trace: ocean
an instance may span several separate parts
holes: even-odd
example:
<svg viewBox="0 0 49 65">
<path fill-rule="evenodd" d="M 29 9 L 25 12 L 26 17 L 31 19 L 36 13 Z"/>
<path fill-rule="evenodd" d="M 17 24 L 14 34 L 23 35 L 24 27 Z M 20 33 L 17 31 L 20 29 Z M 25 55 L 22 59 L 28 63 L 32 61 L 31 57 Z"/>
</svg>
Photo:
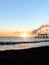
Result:
<svg viewBox="0 0 49 65">
<path fill-rule="evenodd" d="M 0 45 L 0 49 L 1 51 L 8 50 L 16 50 L 27 49 L 37 47 L 45 46 L 49 46 L 49 42 L 44 42 L 40 43 L 42 42 L 38 43 L 27 43 L 29 40 L 29 42 L 33 41 L 37 41 L 41 40 L 39 41 L 44 40 L 49 40 L 49 39 L 42 39 L 38 38 L 26 37 L 0 37 L 0 42 L 16 42 L 16 44 L 12 45 L 14 44 L 10 45 Z M 17 42 L 27 42 L 25 43 L 17 44 Z"/>
<path fill-rule="evenodd" d="M 0 42 L 22 42 L 27 41 L 25 42 L 30 41 L 34 41 L 43 40 L 47 40 L 43 38 L 39 38 L 27 37 L 0 37 Z M 47 39 L 48 41 L 49 39 L 49 38 Z"/>
</svg>

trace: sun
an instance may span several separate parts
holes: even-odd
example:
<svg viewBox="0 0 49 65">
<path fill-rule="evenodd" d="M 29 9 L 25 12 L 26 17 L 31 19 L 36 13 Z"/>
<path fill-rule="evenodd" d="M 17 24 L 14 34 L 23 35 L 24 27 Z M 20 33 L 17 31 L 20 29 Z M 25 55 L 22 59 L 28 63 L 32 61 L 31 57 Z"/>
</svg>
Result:
<svg viewBox="0 0 49 65">
<path fill-rule="evenodd" d="M 22 37 L 28 37 L 28 33 L 26 32 L 22 32 L 21 38 Z"/>
</svg>

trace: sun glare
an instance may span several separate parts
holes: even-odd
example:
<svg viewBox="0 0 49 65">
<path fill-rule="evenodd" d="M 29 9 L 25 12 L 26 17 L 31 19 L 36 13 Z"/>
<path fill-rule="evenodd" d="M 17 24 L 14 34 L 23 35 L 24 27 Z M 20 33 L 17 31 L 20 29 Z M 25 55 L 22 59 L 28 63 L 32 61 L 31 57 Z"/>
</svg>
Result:
<svg viewBox="0 0 49 65">
<path fill-rule="evenodd" d="M 24 32 L 23 31 L 21 37 L 28 37 L 28 33 Z"/>
</svg>

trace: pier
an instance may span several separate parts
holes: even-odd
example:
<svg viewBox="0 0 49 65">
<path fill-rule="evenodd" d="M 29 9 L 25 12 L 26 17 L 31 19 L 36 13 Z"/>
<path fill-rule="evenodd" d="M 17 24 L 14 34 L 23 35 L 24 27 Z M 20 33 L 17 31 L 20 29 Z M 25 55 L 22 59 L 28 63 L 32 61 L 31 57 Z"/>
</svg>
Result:
<svg viewBox="0 0 49 65">
<path fill-rule="evenodd" d="M 38 34 L 38 38 L 48 38 L 48 34 Z"/>
</svg>

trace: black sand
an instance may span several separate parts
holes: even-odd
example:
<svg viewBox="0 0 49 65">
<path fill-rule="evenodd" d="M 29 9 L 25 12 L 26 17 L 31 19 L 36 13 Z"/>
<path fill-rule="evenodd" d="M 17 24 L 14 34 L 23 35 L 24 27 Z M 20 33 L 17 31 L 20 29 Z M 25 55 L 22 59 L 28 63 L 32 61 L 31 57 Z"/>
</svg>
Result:
<svg viewBox="0 0 49 65">
<path fill-rule="evenodd" d="M 43 65 L 48 65 L 49 62 L 49 46 L 45 46 L 46 47 L 30 48 L 30 49 L 25 49 L 25 50 L 9 50 L 8 51 L 6 50 L 6 51 L 0 51 L 0 64 L 3 64 L 4 65 L 4 64 L 7 65 L 8 64 L 9 65 L 10 64 L 10 65 L 16 65 L 17 64 L 18 65 L 20 63 L 20 65 L 25 63 L 26 64 L 30 63 L 30 64 L 32 63 L 32 64 L 36 64 L 37 65 L 39 64 L 39 65 L 41 64 L 42 65 L 43 64 Z M 18 63 L 18 64 L 17 63 Z"/>
</svg>

